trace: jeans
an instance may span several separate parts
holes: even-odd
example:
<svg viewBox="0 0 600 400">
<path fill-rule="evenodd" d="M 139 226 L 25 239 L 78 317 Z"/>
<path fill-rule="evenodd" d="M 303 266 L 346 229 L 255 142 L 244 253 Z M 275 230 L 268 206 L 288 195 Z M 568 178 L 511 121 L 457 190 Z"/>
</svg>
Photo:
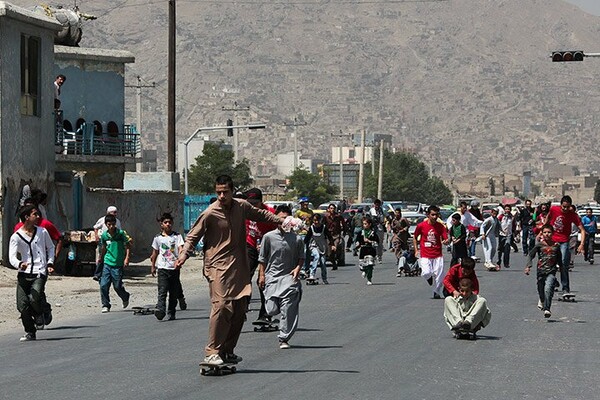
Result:
<svg viewBox="0 0 600 400">
<path fill-rule="evenodd" d="M 511 250 L 512 236 L 499 236 L 498 257 L 498 265 L 500 265 L 502 261 L 505 268 L 510 267 L 510 254 Z"/>
<path fill-rule="evenodd" d="M 522 242 L 523 254 L 527 255 L 530 249 L 534 247 L 535 243 L 535 236 L 531 228 L 529 227 L 523 227 L 523 229 L 521 233 L 522 237 Z"/>
<path fill-rule="evenodd" d="M 125 289 L 122 282 L 123 270 L 123 266 L 111 266 L 106 264 L 105 263 L 100 281 L 100 289 L 102 305 L 104 307 L 111 308 L 109 292 L 110 286 L 112 284 L 114 289 L 117 294 L 124 302 L 129 300 L 130 294 Z"/>
<path fill-rule="evenodd" d="M 174 315 L 176 311 L 177 302 L 180 297 L 180 290 L 181 286 L 180 279 L 180 270 L 178 269 L 172 270 L 159 268 L 158 271 L 158 299 L 156 308 L 166 313 L 167 309 L 166 306 L 167 294 L 168 292 L 168 312 Z"/>
<path fill-rule="evenodd" d="M 556 280 L 554 273 L 542 273 L 538 272 L 537 277 L 537 285 L 539 297 L 543 305 L 543 310 L 547 310 L 550 311 Z"/>
<path fill-rule="evenodd" d="M 44 292 L 47 277 L 43 275 L 19 273 L 16 294 L 17 309 L 20 313 L 22 322 L 25 332 L 32 333 L 36 333 L 35 317 L 43 312 Z"/>
<path fill-rule="evenodd" d="M 563 292 L 570 292 L 569 271 L 570 259 L 571 255 L 569 247 L 569 242 L 565 242 L 563 243 L 559 243 L 560 247 L 560 255 L 558 259 L 559 264 L 560 268 L 560 277 L 562 289 Z"/>
<path fill-rule="evenodd" d="M 352 243 L 351 247 L 354 253 L 356 254 L 357 250 L 357 243 L 356 243 L 358 236 L 362 230 L 362 228 L 354 228 L 352 239 Z"/>
<path fill-rule="evenodd" d="M 475 239 L 477 238 L 477 235 L 473 232 L 469 232 L 468 234 L 468 238 L 470 238 L 470 242 L 468 250 L 468 255 L 469 257 L 473 257 L 476 256 L 476 245 L 477 243 Z"/>
<path fill-rule="evenodd" d="M 323 281 L 327 280 L 327 276 L 326 263 L 325 255 L 320 253 L 318 248 L 314 247 L 310 247 L 311 254 L 311 258 L 310 271 L 309 275 L 314 277 L 316 273 L 317 268 L 320 264 L 321 270 L 321 277 Z"/>
<path fill-rule="evenodd" d="M 594 258 L 594 249 L 595 233 L 587 233 L 586 231 L 586 235 L 584 245 L 584 255 L 587 261 L 588 260 L 593 260 Z"/>
</svg>

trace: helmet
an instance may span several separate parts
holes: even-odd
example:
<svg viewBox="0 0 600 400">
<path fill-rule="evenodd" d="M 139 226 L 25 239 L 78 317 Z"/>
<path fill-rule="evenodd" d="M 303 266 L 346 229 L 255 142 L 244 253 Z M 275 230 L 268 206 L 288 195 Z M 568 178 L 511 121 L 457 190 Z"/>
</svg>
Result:
<svg viewBox="0 0 600 400">
<path fill-rule="evenodd" d="M 308 197 L 302 197 L 300 198 L 299 198 L 298 202 L 300 203 L 309 202 L 309 201 Z"/>
<path fill-rule="evenodd" d="M 471 207 L 478 207 L 479 205 L 479 201 L 477 200 L 472 200 L 470 204 Z"/>
</svg>

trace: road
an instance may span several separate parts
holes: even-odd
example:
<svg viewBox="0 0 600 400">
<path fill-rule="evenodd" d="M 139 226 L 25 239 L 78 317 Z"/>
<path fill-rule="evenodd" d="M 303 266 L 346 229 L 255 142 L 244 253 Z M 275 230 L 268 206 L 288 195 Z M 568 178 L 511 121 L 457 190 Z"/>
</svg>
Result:
<svg viewBox="0 0 600 400">
<path fill-rule="evenodd" d="M 331 284 L 305 287 L 301 307 L 300 329 L 290 343 L 293 347 L 287 351 L 278 349 L 276 333 L 254 333 L 249 322 L 245 326 L 236 353 L 244 357 L 237 374 L 219 377 L 200 377 L 197 369 L 207 334 L 208 299 L 206 295 L 188 299 L 190 310 L 178 313 L 178 320 L 158 322 L 153 316 L 133 316 L 131 311 L 117 311 L 63 323 L 56 321 L 39 335 L 37 342 L 19 343 L 16 333 L 0 336 L 0 398 L 65 399 L 276 399 L 280 398 L 335 399 L 570 399 L 599 399 L 596 385 L 600 378 L 600 332 L 598 318 L 598 267 L 588 265 L 578 256 L 571 279 L 578 303 L 554 303 L 552 319 L 546 321 L 536 307 L 536 277 L 523 275 L 524 256 L 513 252 L 513 268 L 496 272 L 486 272 L 477 264 L 482 294 L 487 298 L 493 315 L 490 326 L 483 330 L 478 341 L 460 341 L 453 339 L 442 318 L 443 301 L 431 299 L 430 288 L 422 278 L 396 278 L 393 256 L 387 251 L 383 264 L 376 267 L 373 286 L 366 286 L 351 255 L 347 260 L 351 265 L 329 272 Z M 257 312 L 249 313 L 249 320 L 255 319 Z M 255 311 L 258 306 L 254 301 L 250 307 Z"/>
</svg>

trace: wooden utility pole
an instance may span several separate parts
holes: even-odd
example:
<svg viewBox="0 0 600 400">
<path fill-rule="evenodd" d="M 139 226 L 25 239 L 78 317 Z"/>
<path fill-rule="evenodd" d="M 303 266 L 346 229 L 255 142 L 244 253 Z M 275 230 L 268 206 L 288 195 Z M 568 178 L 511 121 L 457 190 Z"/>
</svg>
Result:
<svg viewBox="0 0 600 400">
<path fill-rule="evenodd" d="M 362 204 L 363 198 L 363 187 L 364 173 L 365 151 L 365 141 L 366 131 L 364 128 L 361 133 L 361 152 L 359 168 L 359 174 L 358 191 L 357 202 Z"/>
<path fill-rule="evenodd" d="M 175 102 L 176 88 L 176 0 L 169 0 L 168 45 L 168 118 L 168 134 L 167 141 L 168 163 L 167 170 L 170 172 L 175 172 L 176 168 L 176 106 Z"/>
<path fill-rule="evenodd" d="M 223 106 L 221 111 L 233 111 L 234 115 L 233 124 L 237 124 L 237 111 L 247 111 L 251 108 L 248 106 L 239 106 L 236 100 L 233 107 L 227 107 Z M 238 129 L 233 129 L 233 142 L 234 160 L 234 164 L 238 163 L 239 157 L 239 134 Z"/>
</svg>

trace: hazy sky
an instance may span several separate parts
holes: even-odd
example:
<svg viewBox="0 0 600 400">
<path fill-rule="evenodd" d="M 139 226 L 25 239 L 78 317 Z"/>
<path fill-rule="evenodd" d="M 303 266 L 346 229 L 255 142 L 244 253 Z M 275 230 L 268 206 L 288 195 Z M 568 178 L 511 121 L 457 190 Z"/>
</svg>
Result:
<svg viewBox="0 0 600 400">
<path fill-rule="evenodd" d="M 599 15 L 600 17 L 600 1 L 596 0 L 564 0 L 566 1 L 582 8 L 583 10 L 592 14 Z"/>
</svg>

